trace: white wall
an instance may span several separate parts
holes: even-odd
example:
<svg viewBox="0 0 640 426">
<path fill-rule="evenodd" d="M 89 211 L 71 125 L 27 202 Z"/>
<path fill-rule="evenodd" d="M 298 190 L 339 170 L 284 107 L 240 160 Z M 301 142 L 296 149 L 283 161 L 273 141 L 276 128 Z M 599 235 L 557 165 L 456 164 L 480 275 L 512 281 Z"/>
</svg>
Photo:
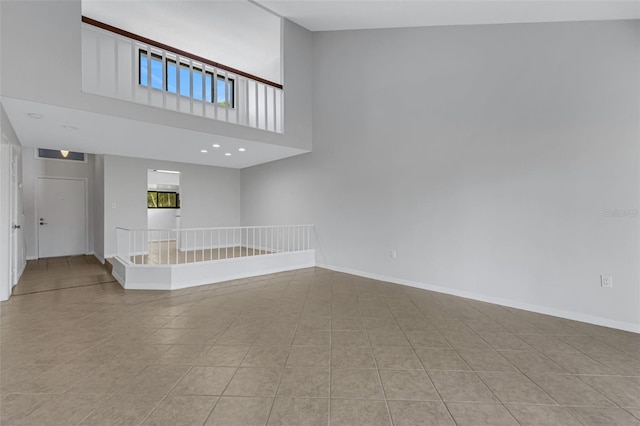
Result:
<svg viewBox="0 0 640 426">
<path fill-rule="evenodd" d="M 86 179 L 87 183 L 87 252 L 91 255 L 94 251 L 95 223 L 96 218 L 101 219 L 95 213 L 99 206 L 96 202 L 96 194 L 94 182 L 95 175 L 94 166 L 94 155 L 86 154 L 86 162 L 43 159 L 37 158 L 37 149 L 24 147 L 23 152 L 23 161 L 24 185 L 23 189 L 25 217 L 25 235 L 27 251 L 27 258 L 32 259 L 38 258 L 38 234 L 37 189 L 37 181 L 39 177 L 77 178 Z"/>
<path fill-rule="evenodd" d="M 1 70 L 3 81 L 0 94 L 14 98 L 76 109 L 130 119 L 189 129 L 195 131 L 307 150 L 311 148 L 311 98 L 305 95 L 310 92 L 311 74 L 311 64 L 303 62 L 308 58 L 311 44 L 311 37 L 309 32 L 288 21 L 284 23 L 283 36 L 283 82 L 285 89 L 285 125 L 284 134 L 268 132 L 200 117 L 183 114 L 82 92 L 81 0 L 37 1 L 17 1 L 7 0 L 2 2 L 2 14 L 0 18 L 2 59 Z M 42 63 L 57 64 L 47 70 L 47 78 L 42 78 Z M 103 153 L 97 146 L 94 153 Z"/>
<path fill-rule="evenodd" d="M 319 262 L 331 267 L 545 312 L 640 331 L 639 217 L 607 217 L 607 209 L 638 209 L 640 189 L 639 108 L 640 78 L 639 21 L 445 27 L 316 33 L 313 38 L 313 153 L 242 170 L 243 224 L 315 223 L 319 242 Z M 600 274 L 613 275 L 613 289 L 600 288 Z M 390 250 L 397 250 L 397 259 L 391 259 Z"/>
<path fill-rule="evenodd" d="M 148 169 L 176 170 L 180 172 L 181 216 L 181 228 L 192 228 L 226 226 L 238 226 L 240 222 L 240 170 L 163 161 L 104 155 L 105 183 L 105 243 L 104 252 L 108 258 L 116 253 L 116 227 L 135 229 L 147 229 L 147 201 L 146 197 L 148 173 Z"/>
<path fill-rule="evenodd" d="M 93 250 L 96 257 L 104 264 L 104 213 L 105 209 L 104 196 L 104 155 L 94 155 L 94 183 L 93 187 L 94 199 L 93 232 L 94 242 L 94 246 Z"/>
</svg>

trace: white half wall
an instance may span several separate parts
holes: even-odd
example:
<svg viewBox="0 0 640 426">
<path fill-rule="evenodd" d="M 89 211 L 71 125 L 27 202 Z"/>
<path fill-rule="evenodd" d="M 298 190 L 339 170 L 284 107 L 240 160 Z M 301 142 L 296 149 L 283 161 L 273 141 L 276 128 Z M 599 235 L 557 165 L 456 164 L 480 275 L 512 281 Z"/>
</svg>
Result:
<svg viewBox="0 0 640 426">
<path fill-rule="evenodd" d="M 313 153 L 242 170 L 242 224 L 315 223 L 319 265 L 439 290 L 522 307 L 541 307 L 557 314 L 640 331 L 640 149 L 639 145 L 640 21 L 599 22 L 443 27 L 314 33 L 313 40 Z M 600 274 L 613 276 L 613 289 L 600 287 Z"/>
<path fill-rule="evenodd" d="M 105 184 L 104 189 L 105 197 L 104 224 L 105 244 L 104 249 L 105 257 L 112 257 L 116 252 L 116 227 L 135 229 L 146 229 L 148 220 L 147 197 L 148 169 L 174 170 L 180 172 L 180 194 L 181 198 L 180 221 L 181 228 L 200 228 L 230 226 L 240 226 L 240 170 L 191 164 L 126 157 L 104 155 Z"/>
</svg>

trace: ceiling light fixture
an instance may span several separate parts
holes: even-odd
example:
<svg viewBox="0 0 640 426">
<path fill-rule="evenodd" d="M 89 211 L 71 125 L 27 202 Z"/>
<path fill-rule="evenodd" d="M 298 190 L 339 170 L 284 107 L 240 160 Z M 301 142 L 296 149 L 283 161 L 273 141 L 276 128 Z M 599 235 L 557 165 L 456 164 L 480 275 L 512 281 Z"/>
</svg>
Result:
<svg viewBox="0 0 640 426">
<path fill-rule="evenodd" d="M 40 114 L 34 113 L 28 113 L 27 116 L 33 119 L 40 119 L 44 118 L 44 116 Z"/>
<path fill-rule="evenodd" d="M 218 144 L 213 144 L 212 146 L 215 148 L 220 148 L 220 145 Z"/>
<path fill-rule="evenodd" d="M 202 153 L 208 153 L 208 150 L 203 149 L 199 151 Z"/>
<path fill-rule="evenodd" d="M 180 173 L 179 171 L 163 170 L 157 169 L 152 170 L 155 172 L 164 173 L 174 174 L 178 174 Z"/>
<path fill-rule="evenodd" d="M 230 156 L 233 154 L 229 153 L 225 153 L 225 156 Z"/>
<path fill-rule="evenodd" d="M 247 150 L 244 148 L 239 148 L 238 151 L 240 152 L 244 152 Z"/>
<path fill-rule="evenodd" d="M 63 157 L 63 158 L 67 158 L 69 154 L 69 151 L 67 150 L 60 150 L 60 152 Z"/>
</svg>

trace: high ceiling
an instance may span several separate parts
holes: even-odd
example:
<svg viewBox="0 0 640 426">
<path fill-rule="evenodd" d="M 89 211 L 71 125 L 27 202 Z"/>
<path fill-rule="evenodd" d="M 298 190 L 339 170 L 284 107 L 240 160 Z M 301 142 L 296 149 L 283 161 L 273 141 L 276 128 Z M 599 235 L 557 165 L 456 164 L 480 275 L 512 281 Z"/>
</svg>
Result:
<svg viewBox="0 0 640 426">
<path fill-rule="evenodd" d="M 287 18 L 312 31 L 323 31 L 403 27 L 458 25 L 577 21 L 600 20 L 640 19 L 640 1 L 597 0 L 593 1 L 575 0 L 501 0 L 497 1 L 477 0 L 446 0 L 442 1 L 414 0 L 251 0 L 275 13 Z"/>
</svg>

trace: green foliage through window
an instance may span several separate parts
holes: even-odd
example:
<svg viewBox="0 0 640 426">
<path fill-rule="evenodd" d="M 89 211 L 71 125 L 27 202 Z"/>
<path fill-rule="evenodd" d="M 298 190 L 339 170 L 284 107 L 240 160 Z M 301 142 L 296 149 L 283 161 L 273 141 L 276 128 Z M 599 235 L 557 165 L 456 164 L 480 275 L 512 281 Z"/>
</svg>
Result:
<svg viewBox="0 0 640 426">
<path fill-rule="evenodd" d="M 178 192 L 147 191 L 147 202 L 148 208 L 180 208 L 180 197 Z"/>
</svg>

